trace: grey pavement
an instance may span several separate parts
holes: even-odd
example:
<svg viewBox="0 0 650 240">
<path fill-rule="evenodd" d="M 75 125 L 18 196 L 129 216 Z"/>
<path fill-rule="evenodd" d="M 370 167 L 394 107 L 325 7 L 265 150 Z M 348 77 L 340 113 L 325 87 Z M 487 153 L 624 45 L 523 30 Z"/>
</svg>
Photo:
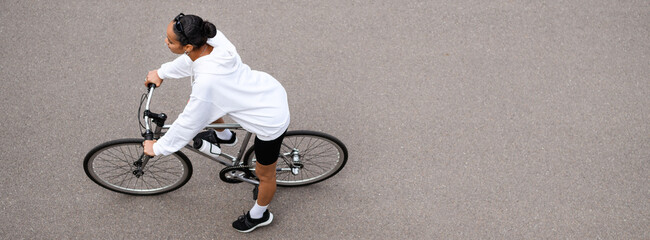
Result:
<svg viewBox="0 0 650 240">
<path fill-rule="evenodd" d="M 650 239 L 650 2 L 642 1 L 182 1 L 63 1 L 0 1 L 1 78 L 0 233 L 0 239 L 468 239 Z M 236 233 L 229 224 L 253 204 L 248 184 L 229 184 L 218 181 L 219 164 L 189 153 L 195 172 L 188 184 L 172 193 L 151 197 L 133 197 L 107 191 L 88 180 L 82 168 L 83 157 L 92 147 L 109 140 L 138 136 L 137 107 L 146 73 L 175 57 L 162 43 L 166 25 L 177 13 L 196 14 L 213 22 L 237 47 L 245 63 L 275 76 L 288 90 L 292 117 L 292 129 L 310 129 L 334 134 L 347 145 L 350 155 L 346 168 L 330 180 L 308 187 L 279 189 L 271 209 L 277 217 L 271 225 L 248 234 Z M 188 79 L 165 81 L 154 100 L 156 109 L 168 113 L 172 120 L 181 112 L 190 91 Z"/>
</svg>

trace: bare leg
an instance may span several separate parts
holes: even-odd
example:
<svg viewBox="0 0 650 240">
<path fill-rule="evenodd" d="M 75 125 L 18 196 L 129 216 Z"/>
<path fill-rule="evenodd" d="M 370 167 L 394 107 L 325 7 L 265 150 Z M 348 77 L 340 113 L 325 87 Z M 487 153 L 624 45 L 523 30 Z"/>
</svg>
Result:
<svg viewBox="0 0 650 240">
<path fill-rule="evenodd" d="M 259 163 L 256 163 L 256 174 L 259 179 L 259 188 L 258 195 L 257 204 L 261 206 L 265 206 L 269 205 L 273 197 L 276 190 L 276 163 L 269 165 L 263 165 Z"/>
<path fill-rule="evenodd" d="M 244 215 L 241 216 L 231 225 L 240 232 L 249 232 L 259 227 L 269 225 L 273 219 L 273 216 L 267 208 L 271 201 L 276 190 L 276 174 L 275 169 L 276 163 L 268 165 L 263 165 L 259 163 L 256 163 L 256 174 L 260 181 L 258 188 L 258 197 L 256 202 L 252 209 Z"/>
<path fill-rule="evenodd" d="M 220 124 L 225 123 L 225 122 L 223 118 L 220 118 L 218 119 L 211 124 Z M 224 131 L 224 129 L 216 129 L 216 131 L 220 132 Z"/>
</svg>

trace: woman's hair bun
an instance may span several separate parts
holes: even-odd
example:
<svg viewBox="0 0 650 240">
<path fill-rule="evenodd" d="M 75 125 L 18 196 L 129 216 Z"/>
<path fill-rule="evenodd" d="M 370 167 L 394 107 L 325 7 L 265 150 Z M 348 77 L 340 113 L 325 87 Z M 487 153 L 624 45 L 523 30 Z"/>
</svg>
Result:
<svg viewBox="0 0 650 240">
<path fill-rule="evenodd" d="M 204 36 L 208 38 L 212 38 L 216 36 L 217 30 L 215 25 L 207 21 L 204 21 L 203 24 Z"/>
</svg>

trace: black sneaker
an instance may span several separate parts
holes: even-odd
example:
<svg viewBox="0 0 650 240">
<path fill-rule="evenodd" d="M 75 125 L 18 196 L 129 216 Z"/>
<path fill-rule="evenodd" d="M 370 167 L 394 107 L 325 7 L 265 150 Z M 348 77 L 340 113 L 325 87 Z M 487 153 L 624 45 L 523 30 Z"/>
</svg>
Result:
<svg viewBox="0 0 650 240">
<path fill-rule="evenodd" d="M 221 145 L 228 146 L 234 146 L 237 142 L 236 132 L 232 132 L 232 136 L 231 139 L 225 140 L 223 140 L 217 137 L 216 132 L 215 130 L 208 130 L 203 132 L 198 133 L 194 139 L 193 138 L 195 147 L 196 148 L 197 143 L 200 147 L 200 142 L 202 142 L 202 140 L 205 140 L 220 147 Z"/>
<path fill-rule="evenodd" d="M 239 232 L 247 233 L 252 231 L 259 227 L 268 225 L 272 222 L 273 218 L 273 214 L 266 210 L 263 215 L 262 219 L 252 219 L 248 211 L 245 215 L 241 215 L 237 220 L 233 222 L 232 226 Z"/>
</svg>

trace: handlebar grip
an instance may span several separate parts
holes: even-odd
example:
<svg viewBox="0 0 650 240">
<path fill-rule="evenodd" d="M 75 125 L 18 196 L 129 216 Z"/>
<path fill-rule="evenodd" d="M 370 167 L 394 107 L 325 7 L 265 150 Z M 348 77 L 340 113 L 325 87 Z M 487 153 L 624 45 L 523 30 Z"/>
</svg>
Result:
<svg viewBox="0 0 650 240">
<path fill-rule="evenodd" d="M 147 140 L 153 140 L 153 136 L 154 136 L 153 132 L 152 132 L 149 130 L 147 131 L 143 134 L 146 141 Z"/>
<path fill-rule="evenodd" d="M 154 83 L 150 83 L 148 86 L 148 88 L 153 88 L 151 87 L 156 88 L 156 85 Z"/>
</svg>

